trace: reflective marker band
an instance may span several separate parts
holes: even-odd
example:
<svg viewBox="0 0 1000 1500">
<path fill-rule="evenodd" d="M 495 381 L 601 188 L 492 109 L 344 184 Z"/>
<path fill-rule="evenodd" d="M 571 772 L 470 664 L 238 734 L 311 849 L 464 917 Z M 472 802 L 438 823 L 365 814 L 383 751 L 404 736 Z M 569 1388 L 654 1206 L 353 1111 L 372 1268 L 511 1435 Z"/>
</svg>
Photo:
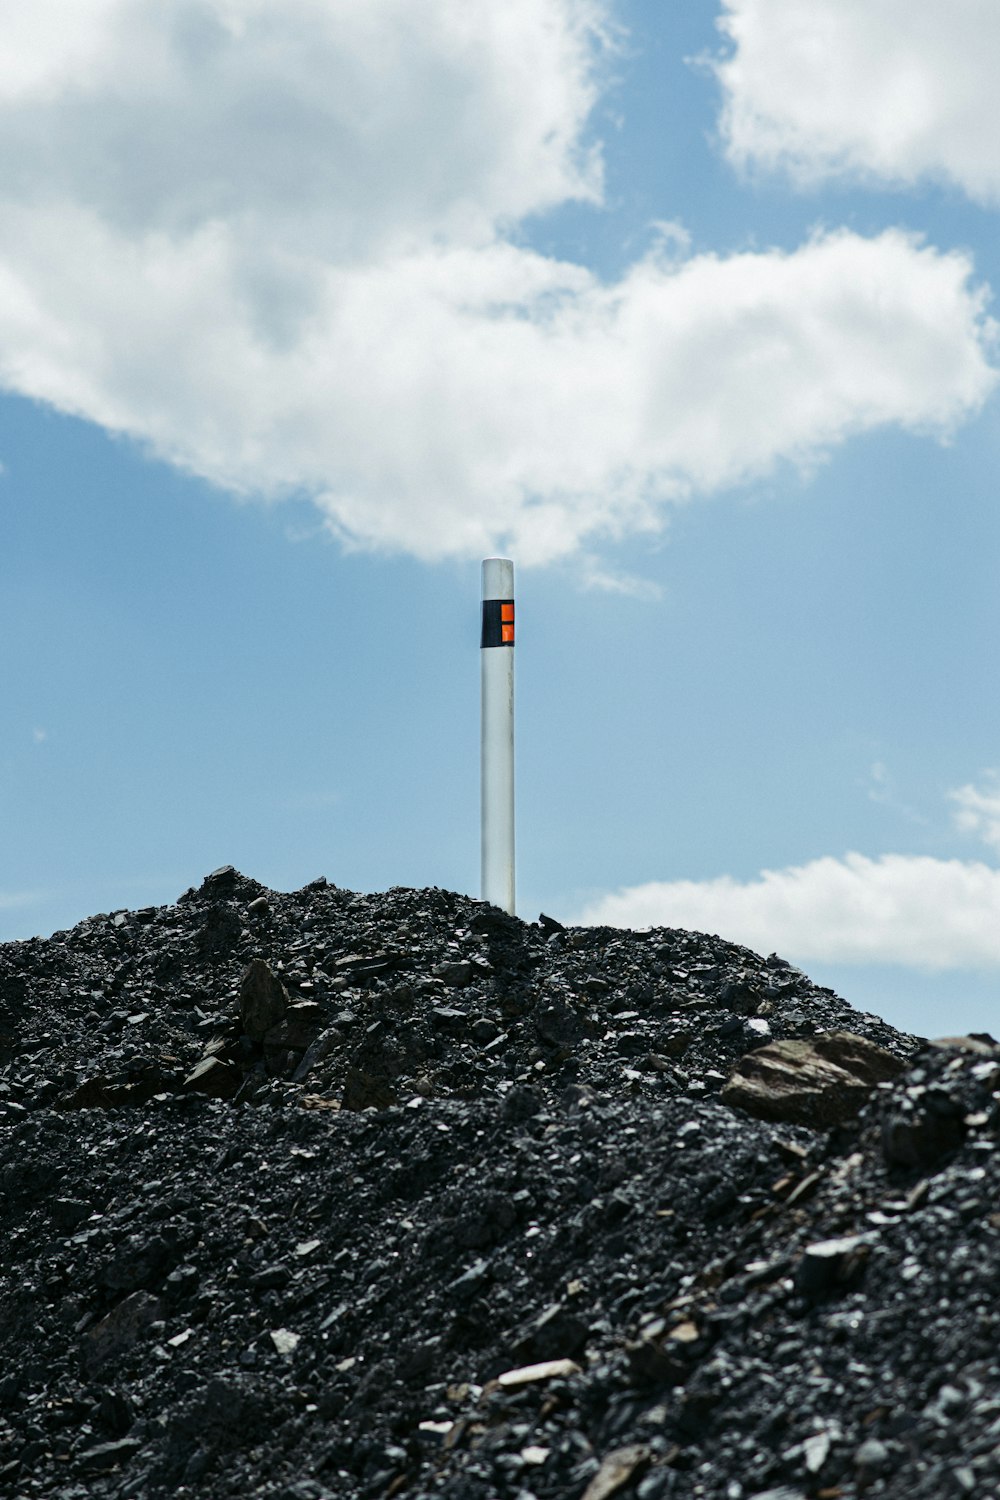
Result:
<svg viewBox="0 0 1000 1500">
<path fill-rule="evenodd" d="M 482 623 L 481 648 L 514 645 L 514 600 L 487 599 L 482 601 Z"/>
</svg>

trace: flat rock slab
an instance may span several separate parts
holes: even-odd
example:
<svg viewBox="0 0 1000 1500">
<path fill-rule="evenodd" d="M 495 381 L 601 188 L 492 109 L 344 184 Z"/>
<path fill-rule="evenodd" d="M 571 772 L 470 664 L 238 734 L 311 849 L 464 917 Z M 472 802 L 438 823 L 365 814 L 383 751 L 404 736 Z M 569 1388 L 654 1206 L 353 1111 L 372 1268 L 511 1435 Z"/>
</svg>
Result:
<svg viewBox="0 0 1000 1500">
<path fill-rule="evenodd" d="M 845 1032 L 831 1032 L 814 1037 L 776 1041 L 741 1057 L 721 1095 L 723 1102 L 763 1120 L 822 1127 L 837 1125 L 855 1117 L 876 1084 L 899 1075 L 905 1064 L 893 1054 L 860 1036 Z"/>
</svg>

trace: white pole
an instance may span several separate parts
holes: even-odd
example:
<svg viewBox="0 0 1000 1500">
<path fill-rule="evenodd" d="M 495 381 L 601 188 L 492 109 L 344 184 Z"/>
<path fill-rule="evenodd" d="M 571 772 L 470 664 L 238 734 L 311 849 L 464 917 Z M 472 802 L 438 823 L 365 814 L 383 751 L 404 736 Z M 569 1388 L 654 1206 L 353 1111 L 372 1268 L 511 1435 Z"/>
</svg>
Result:
<svg viewBox="0 0 1000 1500">
<path fill-rule="evenodd" d="M 514 915 L 515 909 L 514 801 L 514 578 L 513 561 L 503 558 L 485 558 L 482 565 L 481 711 L 481 898 Z"/>
</svg>

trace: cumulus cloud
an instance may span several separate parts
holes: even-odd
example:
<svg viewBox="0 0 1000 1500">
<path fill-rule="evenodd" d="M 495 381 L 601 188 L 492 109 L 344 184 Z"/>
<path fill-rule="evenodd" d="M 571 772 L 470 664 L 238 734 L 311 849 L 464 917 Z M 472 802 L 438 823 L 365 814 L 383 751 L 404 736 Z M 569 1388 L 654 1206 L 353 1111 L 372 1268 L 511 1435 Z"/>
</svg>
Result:
<svg viewBox="0 0 1000 1500">
<path fill-rule="evenodd" d="M 603 30 L 599 0 L 510 0 L 501 7 L 473 7 L 456 0 L 206 0 L 33 0 L 31 7 L 5 7 L 0 24 L 0 170 L 7 194 L 24 201 L 55 200 L 85 204 L 122 233 L 183 235 L 210 221 L 241 222 L 252 235 L 266 226 L 267 239 L 343 257 L 391 242 L 438 234 L 489 235 L 496 220 L 512 220 L 572 197 L 593 198 L 600 188 L 599 161 L 580 146 L 580 133 L 595 98 L 597 48 Z"/>
<path fill-rule="evenodd" d="M 977 786 L 970 783 L 949 792 L 949 798 L 955 805 L 955 822 L 960 831 L 972 834 L 993 849 L 1000 851 L 1000 774 L 994 771 L 989 774 L 986 786 Z"/>
<path fill-rule="evenodd" d="M 1000 201 L 1000 114 L 996 102 L 996 81 L 1000 65 L 1000 10 L 989 0 L 835 0 L 726 0 L 720 25 L 731 47 L 717 71 L 724 91 L 722 134 L 734 163 L 785 169 L 806 183 L 844 174 L 908 186 L 925 179 L 951 182 L 984 204 Z"/>
<path fill-rule="evenodd" d="M 893 231 L 868 239 L 846 232 L 819 235 L 795 251 L 693 256 L 663 242 L 614 284 L 512 242 L 519 220 L 570 199 L 599 200 L 600 156 L 584 144 L 609 38 L 604 0 L 511 0 L 499 9 L 446 0 L 250 0 L 44 0 L 0 14 L 0 384 L 140 440 L 162 457 L 245 496 L 310 495 L 330 528 L 349 545 L 406 550 L 421 557 L 476 556 L 505 546 L 536 563 L 662 524 L 664 505 L 734 484 L 785 459 L 810 462 L 852 434 L 886 423 L 945 433 L 979 407 L 993 387 L 990 324 L 970 260 Z"/>
<path fill-rule="evenodd" d="M 760 952 L 776 951 L 799 962 L 892 963 L 933 970 L 1000 967 L 1000 872 L 981 863 L 889 854 L 876 859 L 850 852 L 842 858 L 825 857 L 797 867 L 762 872 L 755 880 L 741 882 L 727 876 L 705 881 L 654 882 L 620 890 L 592 902 L 577 921 L 626 927 L 668 926 L 720 933 Z"/>
</svg>

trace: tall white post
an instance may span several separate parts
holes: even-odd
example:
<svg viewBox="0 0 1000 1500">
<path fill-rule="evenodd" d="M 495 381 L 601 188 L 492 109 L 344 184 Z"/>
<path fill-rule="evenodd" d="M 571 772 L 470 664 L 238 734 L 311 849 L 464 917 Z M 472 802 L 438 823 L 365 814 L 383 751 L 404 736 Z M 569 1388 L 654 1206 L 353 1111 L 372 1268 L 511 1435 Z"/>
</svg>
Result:
<svg viewBox="0 0 1000 1500">
<path fill-rule="evenodd" d="M 481 897 L 513 915 L 515 911 L 514 718 L 514 578 L 513 561 L 503 558 L 485 558 L 482 565 L 481 709 Z"/>
</svg>

